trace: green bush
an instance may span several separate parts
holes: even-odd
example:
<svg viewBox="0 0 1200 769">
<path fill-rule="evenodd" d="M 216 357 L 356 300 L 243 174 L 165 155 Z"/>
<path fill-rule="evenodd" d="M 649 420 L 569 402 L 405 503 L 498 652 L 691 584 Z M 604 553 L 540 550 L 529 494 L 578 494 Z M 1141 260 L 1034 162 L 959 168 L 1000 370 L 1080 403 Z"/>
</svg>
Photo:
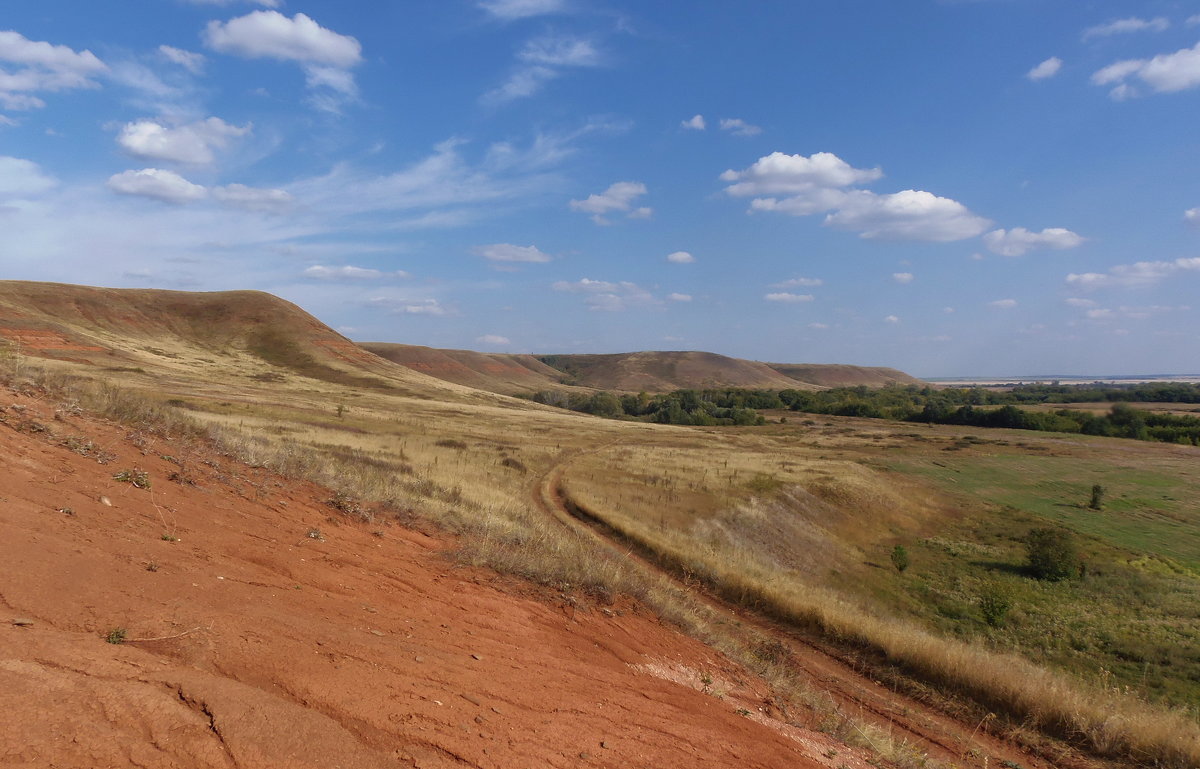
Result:
<svg viewBox="0 0 1200 769">
<path fill-rule="evenodd" d="M 978 596 L 979 607 L 984 620 L 989 626 L 996 627 L 1002 626 L 1007 615 L 1013 604 L 1012 594 L 1006 586 L 996 581 L 988 581 L 982 587 Z"/>
<path fill-rule="evenodd" d="M 1040 580 L 1060 581 L 1078 572 L 1079 566 L 1079 559 L 1073 536 L 1068 530 L 1057 528 L 1039 528 L 1030 531 L 1026 538 L 1029 571 Z"/>
<path fill-rule="evenodd" d="M 898 572 L 902 573 L 909 567 L 909 557 L 906 549 L 901 545 L 896 545 L 889 555 L 892 563 Z"/>
</svg>

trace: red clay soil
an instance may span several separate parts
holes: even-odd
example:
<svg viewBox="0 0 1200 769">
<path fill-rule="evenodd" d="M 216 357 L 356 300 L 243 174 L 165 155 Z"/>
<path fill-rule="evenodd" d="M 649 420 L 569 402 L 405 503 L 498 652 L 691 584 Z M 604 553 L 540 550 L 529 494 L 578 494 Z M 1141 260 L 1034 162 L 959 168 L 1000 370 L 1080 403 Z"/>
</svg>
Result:
<svg viewBox="0 0 1200 769">
<path fill-rule="evenodd" d="M 579 609 L 511 579 L 455 565 L 445 554 L 454 543 L 396 525 L 351 521 L 328 506 L 329 491 L 248 468 L 209 451 L 86 417 L 59 412 L 48 399 L 0 392 L 0 765 L 23 767 L 576 767 L 866 767 L 865 756 L 820 734 L 784 726 L 766 716 L 766 689 L 741 669 L 631 604 Z M 112 477 L 126 468 L 147 472 L 152 486 L 146 490 Z M 122 644 L 104 642 L 118 627 L 125 630 Z"/>
</svg>

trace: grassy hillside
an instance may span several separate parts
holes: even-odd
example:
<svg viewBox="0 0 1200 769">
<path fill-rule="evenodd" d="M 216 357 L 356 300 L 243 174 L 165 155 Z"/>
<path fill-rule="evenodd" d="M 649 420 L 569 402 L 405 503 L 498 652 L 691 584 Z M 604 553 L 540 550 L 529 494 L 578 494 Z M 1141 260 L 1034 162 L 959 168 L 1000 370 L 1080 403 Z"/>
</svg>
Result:
<svg viewBox="0 0 1200 769">
<path fill-rule="evenodd" d="M 548 479 L 609 527 L 691 580 L 864 653 L 883 668 L 976 700 L 1019 733 L 1034 726 L 1082 748 L 1117 758 L 1154 756 L 1165 767 L 1200 760 L 1200 732 L 1192 716 L 1146 708 L 1137 695 L 1178 704 L 1194 692 L 1189 663 L 1199 602 L 1185 552 L 1156 552 L 1161 545 L 1186 548 L 1200 525 L 1200 480 L 1191 469 L 1200 449 L 1031 433 L 980 438 L 962 428 L 888 425 L 868 420 L 775 413 L 765 427 L 689 428 L 598 419 L 434 379 L 364 351 L 339 354 L 344 339 L 289 303 L 253 292 L 201 295 L 11 283 L 0 284 L 0 335 L 11 341 L 4 356 L 16 379 L 36 374 L 38 358 L 55 371 L 136 392 L 202 423 L 228 448 L 255 464 L 316 478 L 341 491 L 341 504 L 352 511 L 354 499 L 378 499 L 403 516 L 426 518 L 464 534 L 464 558 L 542 581 L 565 593 L 631 591 L 653 602 L 626 566 L 593 555 L 532 503 Z M 1074 528 L 1088 555 L 1092 580 L 1044 588 L 1020 573 L 1020 540 L 1031 526 L 1051 520 Z M 1009 581 L 1020 602 L 1002 631 L 980 621 L 977 586 L 988 580 Z M 1078 496 L 1100 473 L 1111 490 L 1109 512 L 1097 517 L 1080 510 Z M 1156 639 L 1150 649 L 1133 649 L 1120 628 L 1152 627 Z M 898 543 L 910 548 L 913 564 L 902 576 L 890 568 L 887 553 Z M 649 366 L 653 375 L 688 372 L 687 362 Z M 1038 632 L 1061 641 L 1062 654 L 1031 642 Z M 1072 635 L 1038 618 L 1072 617 Z M 77 349 L 65 351 L 42 341 L 48 334 Z M 688 613 L 664 608 L 678 623 L 689 624 Z M 1181 575 L 1133 579 L 1165 568 Z"/>
<path fill-rule="evenodd" d="M 845 387 L 856 386 L 879 387 L 896 384 L 924 384 L 920 380 L 896 369 L 883 367 L 867 367 L 838 364 L 797 364 L 769 363 L 770 368 L 794 380 L 824 387 Z"/>
<path fill-rule="evenodd" d="M 361 343 L 362 348 L 391 362 L 433 377 L 478 389 L 507 394 L 530 393 L 549 388 L 562 387 L 563 373 L 546 365 L 531 355 L 493 354 L 462 350 L 439 349 L 421 346 L 385 343 Z"/>
</svg>

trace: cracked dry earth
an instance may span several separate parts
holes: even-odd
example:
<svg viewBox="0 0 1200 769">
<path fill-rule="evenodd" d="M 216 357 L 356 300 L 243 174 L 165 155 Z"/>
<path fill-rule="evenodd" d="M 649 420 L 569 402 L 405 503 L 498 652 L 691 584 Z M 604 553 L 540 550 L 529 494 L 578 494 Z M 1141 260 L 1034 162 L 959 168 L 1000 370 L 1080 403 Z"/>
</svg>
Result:
<svg viewBox="0 0 1200 769">
<path fill-rule="evenodd" d="M 457 566 L 445 554 L 454 543 L 393 524 L 351 522 L 328 507 L 330 491 L 236 464 L 224 457 L 88 417 L 58 413 L 46 398 L 5 393 L 0 402 L 0 765 L 22 767 L 589 767 L 867 767 L 865 756 L 822 735 L 785 726 L 766 716 L 764 686 L 705 646 L 674 631 L 632 603 L 574 609 L 516 580 Z M 148 490 L 112 478 L 123 469 L 145 470 L 152 484 Z M 125 628 L 124 644 L 104 642 L 115 628 Z M 721 682 L 720 698 L 701 679 Z"/>
</svg>

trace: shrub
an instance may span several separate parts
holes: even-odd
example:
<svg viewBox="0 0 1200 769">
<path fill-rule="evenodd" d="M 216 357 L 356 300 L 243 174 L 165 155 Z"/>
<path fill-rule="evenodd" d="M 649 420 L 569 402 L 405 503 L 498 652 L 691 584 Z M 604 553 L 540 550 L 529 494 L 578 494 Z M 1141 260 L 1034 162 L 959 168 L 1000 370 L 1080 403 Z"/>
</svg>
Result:
<svg viewBox="0 0 1200 769">
<path fill-rule="evenodd" d="M 127 635 L 127 630 L 122 627 L 117 627 L 110 630 L 105 637 L 105 641 L 110 644 L 119 645 L 125 642 Z"/>
<path fill-rule="evenodd" d="M 1106 490 L 1105 487 L 1099 484 L 1093 484 L 1091 492 L 1091 498 L 1088 507 L 1094 510 L 1101 510 L 1103 506 L 1103 501 Z"/>
<path fill-rule="evenodd" d="M 909 557 L 906 549 L 901 545 L 896 545 L 889 555 L 892 563 L 898 572 L 902 573 L 909 567 Z"/>
<path fill-rule="evenodd" d="M 1005 618 L 1012 606 L 1013 601 L 1011 593 L 1005 585 L 995 581 L 991 581 L 984 584 L 980 591 L 978 600 L 981 613 L 985 621 L 989 626 L 998 627 L 1004 624 Z"/>
<path fill-rule="evenodd" d="M 1030 531 L 1026 538 L 1029 571 L 1040 580 L 1060 581 L 1078 572 L 1079 566 L 1079 559 L 1071 532 L 1058 528 L 1039 528 Z"/>
</svg>

